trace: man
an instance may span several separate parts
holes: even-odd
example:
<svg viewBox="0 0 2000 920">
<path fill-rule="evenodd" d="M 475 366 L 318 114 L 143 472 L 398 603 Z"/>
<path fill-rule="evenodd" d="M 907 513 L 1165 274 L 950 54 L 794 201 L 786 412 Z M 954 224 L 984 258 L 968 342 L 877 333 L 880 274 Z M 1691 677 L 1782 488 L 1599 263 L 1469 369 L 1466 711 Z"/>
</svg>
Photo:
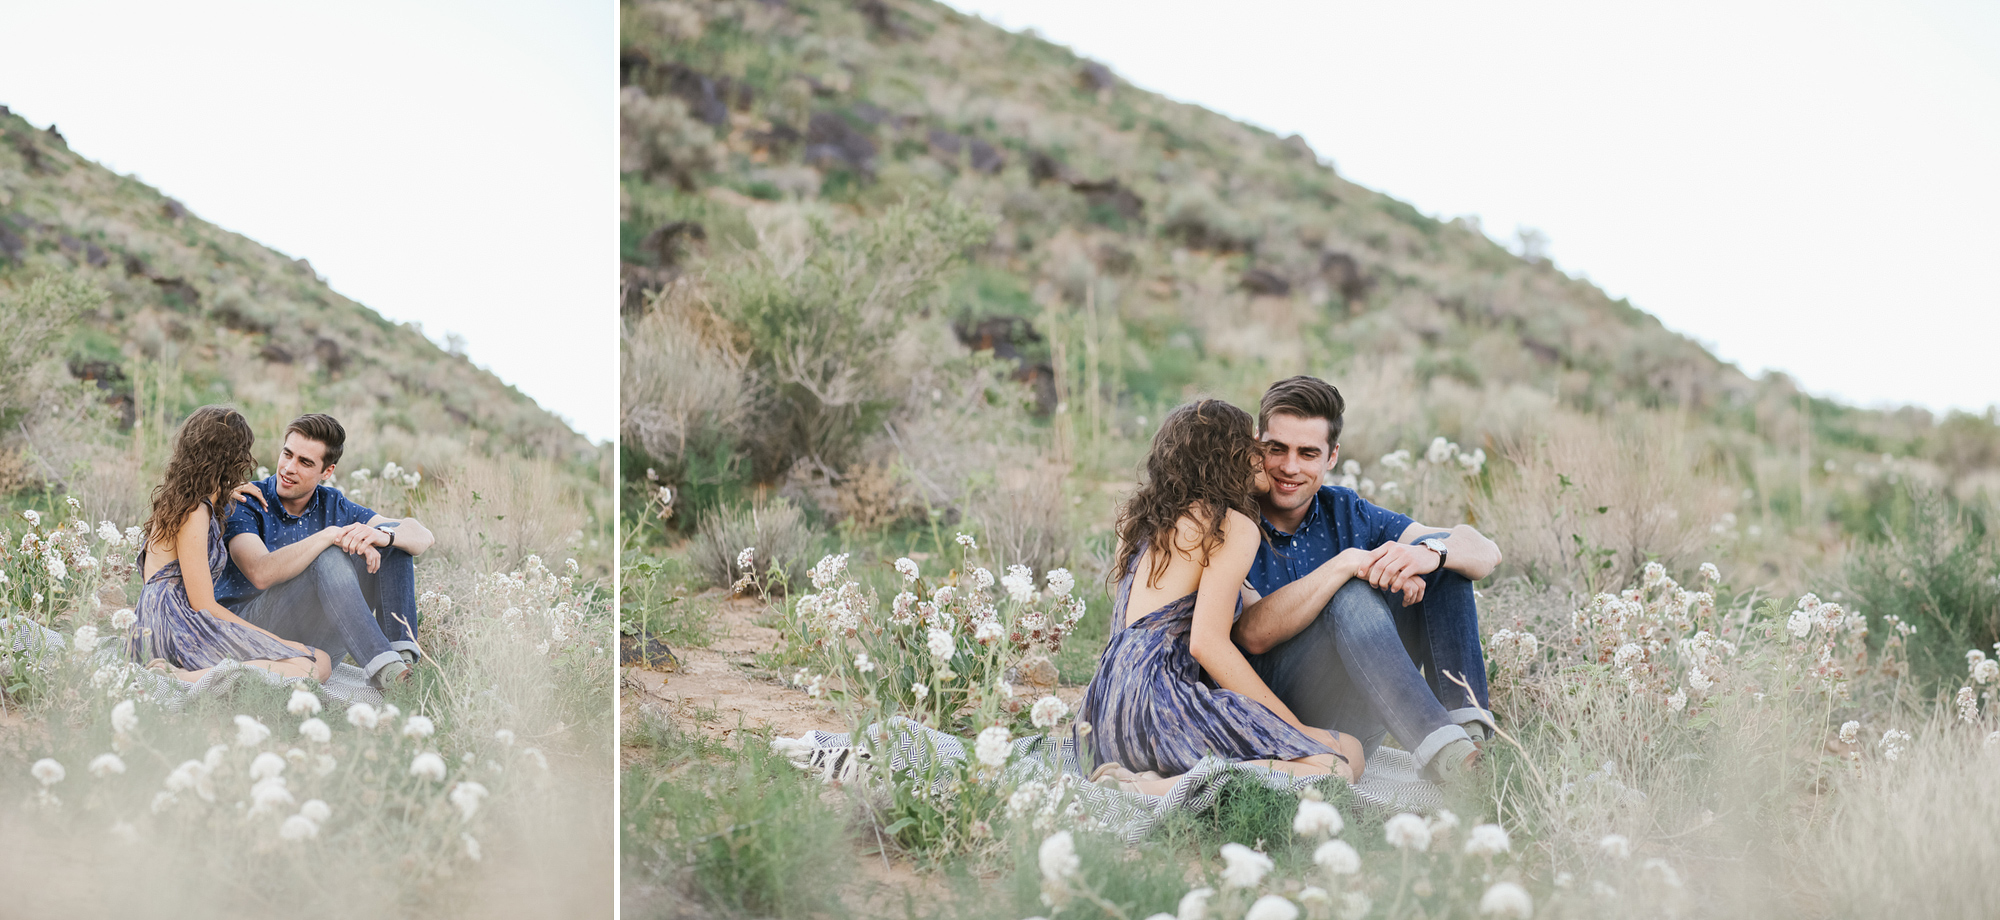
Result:
<svg viewBox="0 0 2000 920">
<path fill-rule="evenodd" d="M 239 501 L 224 527 L 230 560 L 217 586 L 217 599 L 243 618 L 282 637 L 323 649 L 336 661 L 349 654 L 378 688 L 406 679 L 418 653 L 414 558 L 432 546 L 435 537 L 416 519 L 393 520 L 357 504 L 324 483 L 333 476 L 344 447 L 345 429 L 329 415 L 309 413 L 294 420 L 286 428 L 275 474 L 254 484 L 259 501 Z"/>
<path fill-rule="evenodd" d="M 1463 773 L 1479 753 L 1473 741 L 1487 738 L 1491 721 L 1472 582 L 1490 574 L 1501 559 L 1498 547 L 1468 525 L 1438 529 L 1366 502 L 1348 488 L 1320 485 L 1337 463 L 1345 402 L 1336 389 L 1318 378 L 1300 375 L 1274 384 L 1261 400 L 1259 418 L 1269 490 L 1260 500 L 1266 539 L 1246 580 L 1246 608 L 1231 634 L 1268 686 L 1307 724 L 1356 735 L 1371 758 L 1385 734 L 1392 732 L 1432 779 L 1449 782 Z"/>
</svg>

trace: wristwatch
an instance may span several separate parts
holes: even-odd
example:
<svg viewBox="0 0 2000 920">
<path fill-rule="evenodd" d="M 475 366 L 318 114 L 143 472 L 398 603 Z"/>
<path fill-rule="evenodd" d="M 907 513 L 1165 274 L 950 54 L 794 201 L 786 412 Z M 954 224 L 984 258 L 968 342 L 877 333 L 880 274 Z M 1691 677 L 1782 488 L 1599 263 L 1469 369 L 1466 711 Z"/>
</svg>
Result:
<svg viewBox="0 0 2000 920">
<path fill-rule="evenodd" d="M 1438 554 L 1438 570 L 1443 570 L 1448 554 L 1448 550 L 1444 541 L 1437 537 L 1429 537 L 1419 541 L 1418 545 L 1431 549 Z"/>
<path fill-rule="evenodd" d="M 389 541 L 383 548 L 394 548 L 396 541 L 396 525 L 401 522 L 384 522 L 375 526 L 377 530 L 387 533 L 389 537 Z"/>
</svg>

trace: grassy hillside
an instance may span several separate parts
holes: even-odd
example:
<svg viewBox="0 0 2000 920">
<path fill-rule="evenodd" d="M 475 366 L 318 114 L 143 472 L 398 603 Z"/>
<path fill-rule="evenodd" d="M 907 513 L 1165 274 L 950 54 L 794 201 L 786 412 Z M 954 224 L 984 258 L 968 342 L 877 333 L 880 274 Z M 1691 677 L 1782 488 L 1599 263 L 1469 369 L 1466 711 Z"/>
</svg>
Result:
<svg viewBox="0 0 2000 920">
<path fill-rule="evenodd" d="M 461 356 L 445 353 L 413 326 L 394 323 L 333 291 L 310 265 L 201 220 L 189 206 L 137 181 L 102 168 L 69 150 L 60 135 L 0 109 L 0 293 L 15 324 L 39 323 L 38 349 L 8 352 L 5 374 L 22 382 L 0 394 L 0 489 L 31 503 L 40 495 L 89 494 L 101 515 L 134 522 L 180 418 L 202 403 L 235 403 L 252 420 L 260 460 L 273 463 L 283 423 L 304 411 L 331 411 L 349 430 L 348 471 L 395 462 L 431 479 L 423 494 L 472 505 L 472 493 L 539 492 L 559 500 L 563 509 L 545 533 L 495 533 L 520 545 L 493 555 L 493 566 L 511 564 L 531 551 L 553 555 L 577 529 L 608 547 L 609 507 L 597 485 L 609 463 L 597 449 L 527 397 Z"/>
<path fill-rule="evenodd" d="M 2000 638 L 1999 437 L 1995 416 L 1866 410 L 1810 397 L 1781 375 L 1750 378 L 1630 303 L 1341 176 L 1305 144 L 1149 93 L 1065 49 L 918 0 L 623 3 L 624 627 L 697 652 L 665 680 L 664 707 L 628 693 L 625 848 L 627 915 L 708 915 L 1141 916 L 1172 910 L 1192 885 L 1223 887 L 1209 916 L 1292 916 L 1248 904 L 1258 891 L 1299 900 L 1306 916 L 1528 915 L 1487 886 L 1519 883 L 1542 916 L 1845 915 L 1838 903 L 1920 904 L 1948 914 L 1996 896 L 1966 867 L 1990 834 L 1928 801 L 1989 801 L 1997 788 L 1980 774 L 2000 739 L 1986 651 Z M 1382 813 L 1349 808 L 1361 873 L 1322 872 L 1290 828 L 1299 803 L 1246 796 L 1133 849 L 1075 824 L 1082 874 L 1049 869 L 1060 789 L 1036 815 L 1009 801 L 1024 792 L 968 766 L 946 793 L 886 768 L 827 793 L 761 747 L 818 719 L 857 726 L 898 713 L 953 732 L 1039 733 L 1026 701 L 1087 681 L 1107 634 L 1109 528 L 1163 412 L 1199 392 L 1251 406 L 1270 381 L 1304 371 L 1332 380 L 1349 398 L 1339 475 L 1372 500 L 1438 526 L 1470 521 L 1502 546 L 1507 562 L 1481 589 L 1497 716 L 1519 744 L 1489 744 L 1487 770 L 1450 800 L 1465 822 L 1503 824 L 1513 844 L 1433 818 L 1437 847 L 1385 841 Z M 914 596 L 979 598 L 1010 564 L 1071 569 L 1086 613 L 1052 660 L 960 630 L 981 674 L 1019 674 L 996 688 L 903 622 Z M 1232 841 L 1267 851 L 1280 866 L 1262 888 L 1229 891 L 1217 875 L 1216 848 Z M 991 596 L 1003 619 L 1048 624 L 1028 601 Z M 842 887 L 791 884 L 791 879 L 854 877 Z M 906 555 L 929 582 L 889 567 Z"/>
</svg>

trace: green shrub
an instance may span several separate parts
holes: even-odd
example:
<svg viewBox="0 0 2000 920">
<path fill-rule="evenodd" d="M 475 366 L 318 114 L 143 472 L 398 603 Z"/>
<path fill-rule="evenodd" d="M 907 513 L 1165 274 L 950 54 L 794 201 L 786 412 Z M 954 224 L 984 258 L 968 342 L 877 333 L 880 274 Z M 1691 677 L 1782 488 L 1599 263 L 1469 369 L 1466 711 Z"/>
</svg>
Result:
<svg viewBox="0 0 2000 920">
<path fill-rule="evenodd" d="M 1881 616 L 1894 614 L 1918 630 L 1908 643 L 1912 674 L 1924 684 L 1963 677 L 1965 649 L 1989 649 L 2000 636 L 2000 571 L 1984 515 L 1932 489 L 1912 484 L 1906 488 L 1910 514 L 1884 518 L 1882 539 L 1862 546 L 1850 559 L 1845 577 L 1857 608 L 1879 623 Z M 1887 640 L 1888 630 L 1877 626 L 1876 643 Z"/>
</svg>

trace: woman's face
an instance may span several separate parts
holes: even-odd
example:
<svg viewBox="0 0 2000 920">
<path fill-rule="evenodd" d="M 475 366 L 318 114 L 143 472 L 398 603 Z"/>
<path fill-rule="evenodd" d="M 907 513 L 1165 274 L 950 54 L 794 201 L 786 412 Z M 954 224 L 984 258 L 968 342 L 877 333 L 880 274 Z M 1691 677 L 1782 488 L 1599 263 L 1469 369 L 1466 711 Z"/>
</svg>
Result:
<svg viewBox="0 0 2000 920">
<path fill-rule="evenodd" d="M 1270 480 L 1265 468 L 1265 464 L 1262 452 L 1262 445 L 1258 442 L 1257 449 L 1252 451 L 1253 478 L 1252 497 L 1262 497 L 1269 493 L 1271 486 Z"/>
</svg>

